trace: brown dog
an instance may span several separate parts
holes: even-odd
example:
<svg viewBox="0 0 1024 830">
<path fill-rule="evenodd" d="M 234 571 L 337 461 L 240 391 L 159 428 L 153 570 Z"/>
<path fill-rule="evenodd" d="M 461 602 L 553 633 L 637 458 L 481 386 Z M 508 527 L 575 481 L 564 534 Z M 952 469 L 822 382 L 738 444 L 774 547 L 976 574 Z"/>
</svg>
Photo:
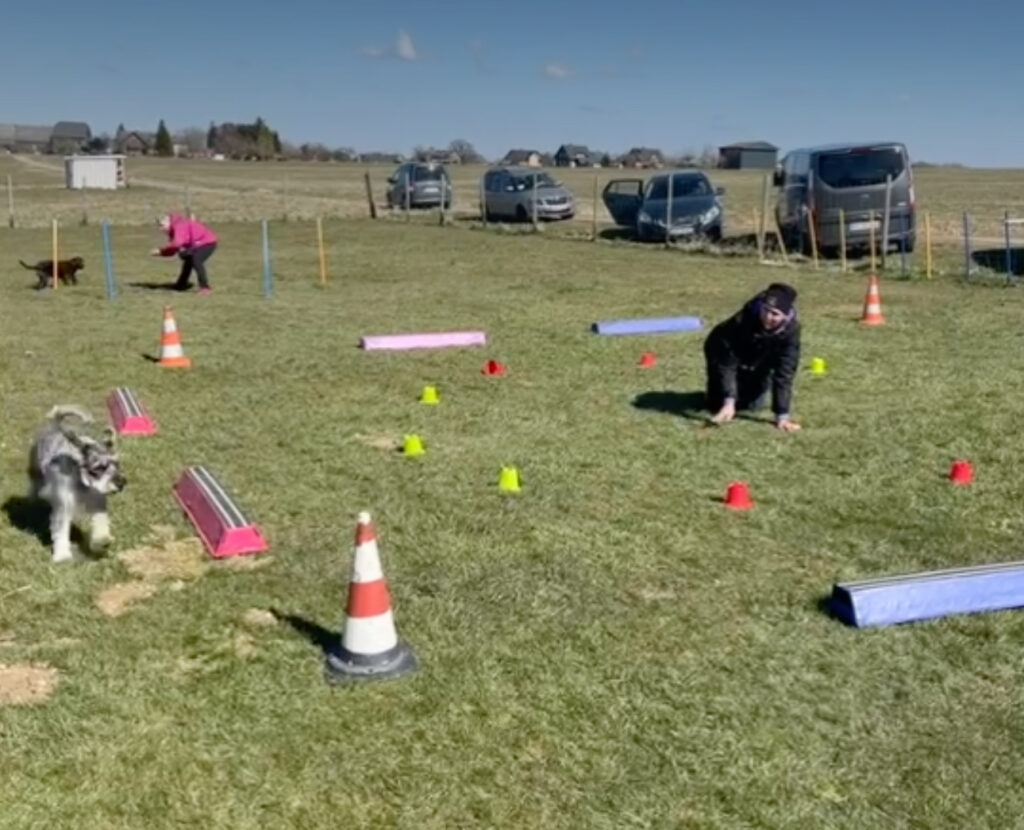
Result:
<svg viewBox="0 0 1024 830">
<path fill-rule="evenodd" d="M 57 276 L 63 284 L 78 284 L 77 271 L 84 270 L 84 260 L 80 257 L 72 257 L 74 258 L 57 261 Z M 36 290 L 53 286 L 53 275 L 54 269 L 52 260 L 44 260 L 31 265 L 19 260 L 20 264 L 25 268 L 36 272 L 38 279 Z"/>
</svg>

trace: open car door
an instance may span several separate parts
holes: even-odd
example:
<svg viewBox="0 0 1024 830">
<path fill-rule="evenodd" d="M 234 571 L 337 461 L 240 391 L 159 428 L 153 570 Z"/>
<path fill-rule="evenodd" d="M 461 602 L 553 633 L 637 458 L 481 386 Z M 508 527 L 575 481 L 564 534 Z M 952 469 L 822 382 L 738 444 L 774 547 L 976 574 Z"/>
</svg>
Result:
<svg viewBox="0 0 1024 830">
<path fill-rule="evenodd" d="M 609 182 L 605 187 L 602 194 L 603 202 L 616 224 L 623 227 L 634 228 L 639 210 L 642 203 L 643 179 L 617 179 Z"/>
</svg>

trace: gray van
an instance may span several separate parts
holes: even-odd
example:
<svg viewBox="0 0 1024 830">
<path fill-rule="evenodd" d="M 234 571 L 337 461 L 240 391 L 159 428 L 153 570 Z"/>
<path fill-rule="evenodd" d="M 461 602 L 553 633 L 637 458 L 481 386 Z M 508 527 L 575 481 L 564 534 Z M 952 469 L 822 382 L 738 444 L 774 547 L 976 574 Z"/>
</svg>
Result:
<svg viewBox="0 0 1024 830">
<path fill-rule="evenodd" d="M 905 146 L 898 142 L 875 142 L 871 143 L 826 145 L 793 150 L 784 156 L 774 173 L 774 183 L 777 188 L 776 216 L 787 247 L 809 253 L 811 240 L 809 222 L 813 221 L 818 248 L 825 255 L 837 253 L 842 241 L 840 234 L 840 209 L 844 212 L 847 250 L 868 249 L 873 222 L 876 245 L 881 249 L 887 175 L 892 177 L 889 229 L 886 250 L 913 252 L 915 241 L 915 200 L 911 162 Z"/>
</svg>

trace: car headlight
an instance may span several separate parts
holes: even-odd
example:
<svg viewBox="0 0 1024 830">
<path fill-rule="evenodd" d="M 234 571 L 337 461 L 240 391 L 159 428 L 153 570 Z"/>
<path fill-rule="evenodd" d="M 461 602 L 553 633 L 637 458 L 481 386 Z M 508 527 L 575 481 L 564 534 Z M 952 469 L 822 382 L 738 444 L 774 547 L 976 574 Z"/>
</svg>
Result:
<svg viewBox="0 0 1024 830">
<path fill-rule="evenodd" d="M 645 211 L 641 210 L 638 214 L 638 221 L 644 224 L 648 224 L 652 222 L 651 216 Z"/>
<path fill-rule="evenodd" d="M 716 205 L 714 205 L 703 213 L 700 217 L 701 224 L 707 224 L 715 220 L 720 214 L 720 208 Z"/>
</svg>

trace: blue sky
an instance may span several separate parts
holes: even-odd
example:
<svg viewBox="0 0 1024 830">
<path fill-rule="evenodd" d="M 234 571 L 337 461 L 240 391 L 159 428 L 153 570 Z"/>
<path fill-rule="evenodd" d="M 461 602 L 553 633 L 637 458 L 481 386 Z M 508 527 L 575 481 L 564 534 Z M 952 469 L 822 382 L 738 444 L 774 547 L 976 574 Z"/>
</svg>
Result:
<svg viewBox="0 0 1024 830">
<path fill-rule="evenodd" d="M 700 2 L 541 2 L 487 3 L 394 0 L 384 3 L 313 0 L 292 4 L 110 1 L 98 4 L 53 0 L 44 4 L 20 3 L 4 11 L 5 47 L 0 53 L 0 122 L 48 124 L 60 119 L 85 120 L 99 133 L 118 126 L 152 130 L 161 116 L 172 129 L 262 116 L 289 141 L 407 152 L 417 144 L 443 146 L 456 137 L 467 139 L 489 158 L 514 146 L 550 151 L 567 141 L 614 153 L 642 144 L 673 152 L 747 139 L 765 139 L 785 149 L 804 144 L 846 140 L 903 139 L 918 160 L 988 166 L 1024 166 L 1024 108 L 1021 103 L 1024 55 L 1017 47 L 1024 8 L 1007 0 L 978 0 L 970 5 L 866 0 L 829 4 L 823 0 Z"/>
</svg>

